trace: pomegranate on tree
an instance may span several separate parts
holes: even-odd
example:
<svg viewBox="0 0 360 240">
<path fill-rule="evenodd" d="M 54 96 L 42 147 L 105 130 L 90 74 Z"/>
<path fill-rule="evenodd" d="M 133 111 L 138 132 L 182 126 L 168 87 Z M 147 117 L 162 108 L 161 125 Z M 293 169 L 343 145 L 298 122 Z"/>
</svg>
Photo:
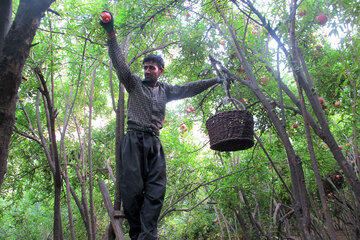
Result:
<svg viewBox="0 0 360 240">
<path fill-rule="evenodd" d="M 328 19 L 326 15 L 325 14 L 321 14 L 317 16 L 317 21 L 319 25 L 325 25 Z"/>
<path fill-rule="evenodd" d="M 111 21 L 111 14 L 108 12 L 105 11 L 100 14 L 101 20 L 103 23 L 107 23 Z"/>
</svg>

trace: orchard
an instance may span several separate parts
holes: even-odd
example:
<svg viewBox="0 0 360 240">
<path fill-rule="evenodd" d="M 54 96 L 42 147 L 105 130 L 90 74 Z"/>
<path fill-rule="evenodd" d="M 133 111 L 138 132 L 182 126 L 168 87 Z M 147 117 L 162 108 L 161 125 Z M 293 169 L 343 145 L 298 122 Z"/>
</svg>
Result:
<svg viewBox="0 0 360 240">
<path fill-rule="evenodd" d="M 17 1 L 6 0 L 0 3 L 0 144 L 0 239 L 116 239 L 129 239 L 129 225 L 123 216 L 118 174 L 120 141 L 127 132 L 127 91 L 120 82 L 108 54 L 108 36 L 99 23 L 114 21 L 116 36 L 129 68 L 143 78 L 143 57 L 149 53 L 160 54 L 165 60 L 165 70 L 158 81 L 173 85 L 179 85 L 203 79 L 227 79 L 195 97 L 168 102 L 164 119 L 159 120 L 161 143 L 166 157 L 167 183 L 163 209 L 157 220 L 159 239 L 169 240 L 188 239 L 360 239 L 359 122 L 359 23 L 359 4 L 357 0 L 341 1 L 241 1 L 102 1 L 98 0 L 60 1 L 47 0 Z M 254 121 L 254 147 L 239 151 L 213 151 L 210 147 L 206 121 L 220 111 L 245 110 L 252 114 Z M 230 123 L 223 131 L 233 128 Z"/>
</svg>

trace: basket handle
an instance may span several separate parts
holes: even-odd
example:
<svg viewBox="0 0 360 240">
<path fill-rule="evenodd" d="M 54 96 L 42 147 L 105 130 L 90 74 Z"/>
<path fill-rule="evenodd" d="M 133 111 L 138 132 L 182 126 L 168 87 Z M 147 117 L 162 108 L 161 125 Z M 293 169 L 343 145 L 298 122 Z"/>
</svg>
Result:
<svg viewBox="0 0 360 240">
<path fill-rule="evenodd" d="M 224 89 L 227 97 L 222 101 L 225 102 L 229 100 L 231 101 L 236 109 L 236 110 L 240 110 L 239 109 L 235 102 L 236 100 L 242 106 L 243 110 L 246 110 L 245 106 L 239 101 L 236 99 L 232 98 L 231 94 L 230 93 L 230 84 L 228 81 L 229 78 L 231 83 L 231 77 L 230 77 L 228 72 L 224 71 L 225 68 L 221 65 L 221 63 L 216 60 L 211 56 L 213 55 L 209 55 L 209 56 L 212 66 L 215 70 L 218 76 L 222 78 L 225 78 L 224 85 Z M 219 64 L 221 69 L 223 72 L 223 74 L 218 70 L 217 65 L 218 64 Z M 216 108 L 216 113 L 218 109 L 223 103 L 222 103 Z"/>
<path fill-rule="evenodd" d="M 216 114 L 217 113 L 219 108 L 227 102 L 231 101 L 237 110 L 239 110 L 239 108 L 235 103 L 234 101 L 238 102 L 241 106 L 242 106 L 243 110 L 247 110 L 246 109 L 243 103 L 238 100 L 234 98 L 229 97 L 225 97 L 221 103 L 217 106 L 215 110 L 216 110 Z"/>
</svg>

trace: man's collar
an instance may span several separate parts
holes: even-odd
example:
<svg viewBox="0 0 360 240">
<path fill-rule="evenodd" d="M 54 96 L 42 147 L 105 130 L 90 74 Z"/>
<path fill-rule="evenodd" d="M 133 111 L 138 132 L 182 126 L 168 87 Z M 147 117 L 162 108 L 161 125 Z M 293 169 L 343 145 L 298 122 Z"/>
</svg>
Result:
<svg viewBox="0 0 360 240">
<path fill-rule="evenodd" d="M 158 83 L 160 82 L 156 81 L 155 86 L 152 84 L 154 83 L 150 81 L 146 81 L 144 78 L 142 81 L 142 83 L 150 87 L 155 87 L 156 87 L 160 84 Z"/>
</svg>

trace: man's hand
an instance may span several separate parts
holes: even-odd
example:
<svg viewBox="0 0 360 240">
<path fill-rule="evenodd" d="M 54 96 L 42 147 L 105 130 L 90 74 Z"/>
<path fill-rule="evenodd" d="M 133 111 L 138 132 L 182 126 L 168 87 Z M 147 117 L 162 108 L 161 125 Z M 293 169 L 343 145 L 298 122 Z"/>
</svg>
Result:
<svg viewBox="0 0 360 240">
<path fill-rule="evenodd" d="M 222 84 L 224 81 L 224 79 L 217 77 L 215 77 L 215 81 L 220 84 Z"/>
<path fill-rule="evenodd" d="M 231 83 L 234 83 L 234 79 L 229 77 L 228 75 L 226 78 L 226 81 L 229 86 Z"/>
<path fill-rule="evenodd" d="M 226 79 L 227 84 L 229 84 L 229 85 L 234 82 L 234 80 L 228 77 L 225 79 L 217 77 L 215 77 L 216 82 L 220 84 L 224 83 Z"/>
<path fill-rule="evenodd" d="M 102 27 L 103 27 L 108 34 L 114 33 L 115 32 L 114 25 L 114 21 L 112 13 L 106 10 L 102 11 L 105 12 L 106 12 L 110 14 L 111 16 L 111 18 L 109 22 L 105 23 L 104 22 L 100 20 L 99 22 Z"/>
</svg>

